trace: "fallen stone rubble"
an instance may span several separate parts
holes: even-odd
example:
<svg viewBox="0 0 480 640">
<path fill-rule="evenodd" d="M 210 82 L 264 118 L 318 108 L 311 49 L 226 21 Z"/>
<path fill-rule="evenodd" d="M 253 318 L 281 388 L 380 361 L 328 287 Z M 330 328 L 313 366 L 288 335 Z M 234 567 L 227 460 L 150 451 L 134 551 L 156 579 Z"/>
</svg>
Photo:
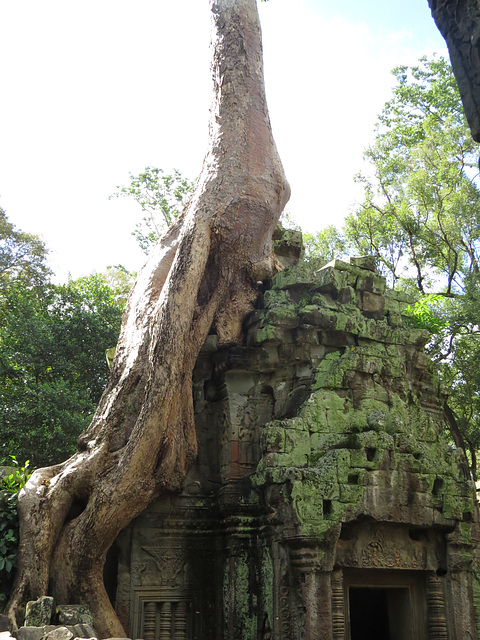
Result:
<svg viewBox="0 0 480 640">
<path fill-rule="evenodd" d="M 8 630 L 1 630 L 7 627 L 3 624 L 0 629 L 0 640 L 70 640 L 78 638 L 88 640 L 97 640 L 98 636 L 93 626 L 93 620 L 87 605 L 55 605 L 54 598 L 47 596 L 42 596 L 38 600 L 28 602 L 26 606 L 24 624 L 11 634 Z M 109 640 L 131 640 L 115 638 Z"/>
</svg>

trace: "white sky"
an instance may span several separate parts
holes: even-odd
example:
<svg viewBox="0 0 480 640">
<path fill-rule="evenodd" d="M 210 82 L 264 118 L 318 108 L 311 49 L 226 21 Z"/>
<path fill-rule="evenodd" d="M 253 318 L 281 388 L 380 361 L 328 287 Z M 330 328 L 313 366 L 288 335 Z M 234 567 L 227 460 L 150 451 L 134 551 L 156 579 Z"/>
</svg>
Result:
<svg viewBox="0 0 480 640">
<path fill-rule="evenodd" d="M 40 234 L 51 249 L 51 264 L 59 277 L 85 275 L 119 263 L 132 270 L 140 267 L 144 259 L 131 233 L 141 215 L 137 205 L 122 199 L 107 200 L 116 187 L 128 182 L 128 172 L 138 173 L 147 165 L 179 170 L 192 179 L 198 175 L 206 147 L 208 111 L 210 100 L 209 45 L 209 0 L 0 0 L 0 205 L 6 210 L 9 220 L 25 231 Z M 339 224 L 357 196 L 352 177 L 361 168 L 363 148 L 372 140 L 374 120 L 391 93 L 393 66 L 415 63 L 421 54 L 446 54 L 445 45 L 432 20 L 426 0 L 342 0 L 271 0 L 259 4 L 263 30 L 267 94 L 274 133 L 293 193 L 288 209 L 304 229 L 317 230 L 331 223 Z"/>
</svg>

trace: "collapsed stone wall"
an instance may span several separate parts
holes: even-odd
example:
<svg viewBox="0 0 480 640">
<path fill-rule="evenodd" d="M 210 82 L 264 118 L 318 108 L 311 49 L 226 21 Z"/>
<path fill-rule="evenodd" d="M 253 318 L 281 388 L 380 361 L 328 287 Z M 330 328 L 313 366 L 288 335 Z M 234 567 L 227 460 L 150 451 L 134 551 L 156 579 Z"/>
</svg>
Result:
<svg viewBox="0 0 480 640">
<path fill-rule="evenodd" d="M 474 589 L 477 585 L 478 508 L 464 453 L 455 447 L 444 420 L 445 397 L 422 350 L 428 337 L 424 331 L 412 328 L 404 314 L 408 301 L 403 294 L 387 289 L 371 258 L 353 258 L 346 262 L 337 260 L 318 269 L 304 261 L 278 274 L 268 283 L 256 309 L 244 323 L 245 342 L 240 347 L 218 350 L 214 334 L 208 338 L 193 374 L 199 454 L 182 495 L 153 506 L 118 540 L 117 610 L 133 636 L 153 640 L 159 624 L 177 631 L 178 638 L 310 638 L 344 639 L 349 630 L 348 589 L 361 573 L 362 579 L 406 582 L 422 603 L 415 615 L 418 637 L 445 638 L 475 637 Z"/>
</svg>

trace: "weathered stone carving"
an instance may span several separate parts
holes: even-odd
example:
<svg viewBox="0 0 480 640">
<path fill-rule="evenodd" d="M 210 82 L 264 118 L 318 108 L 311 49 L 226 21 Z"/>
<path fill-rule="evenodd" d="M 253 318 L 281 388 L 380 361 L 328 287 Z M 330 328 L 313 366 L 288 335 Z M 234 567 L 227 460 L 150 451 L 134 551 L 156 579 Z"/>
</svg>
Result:
<svg viewBox="0 0 480 640">
<path fill-rule="evenodd" d="M 145 547 L 141 547 L 146 553 L 154 558 L 157 574 L 155 580 L 159 586 L 174 588 L 181 588 L 188 583 L 188 565 L 185 561 L 180 549 L 174 549 L 167 547 Z"/>
<path fill-rule="evenodd" d="M 332 573 L 331 581 L 332 599 L 332 636 L 333 640 L 344 640 L 345 636 L 345 604 L 343 578 L 342 572 L 337 570 Z"/>
<path fill-rule="evenodd" d="M 154 602 L 149 602 L 145 605 L 144 610 L 143 635 L 144 640 L 155 640 L 156 618 L 156 606 Z"/>
<path fill-rule="evenodd" d="M 428 617 L 428 624 L 429 640 L 448 640 L 448 634 L 447 623 L 445 615 L 445 609 L 443 588 L 442 579 L 438 577 L 435 573 L 429 572 L 426 579 L 426 583 L 427 589 L 426 593 Z"/>
<path fill-rule="evenodd" d="M 337 544 L 336 564 L 340 566 L 368 569 L 372 568 L 383 569 L 403 569 L 423 571 L 443 569 L 445 565 L 445 542 L 441 534 L 434 535 L 431 531 L 428 535 L 426 530 L 402 528 L 379 524 L 367 524 L 345 528 Z"/>
</svg>

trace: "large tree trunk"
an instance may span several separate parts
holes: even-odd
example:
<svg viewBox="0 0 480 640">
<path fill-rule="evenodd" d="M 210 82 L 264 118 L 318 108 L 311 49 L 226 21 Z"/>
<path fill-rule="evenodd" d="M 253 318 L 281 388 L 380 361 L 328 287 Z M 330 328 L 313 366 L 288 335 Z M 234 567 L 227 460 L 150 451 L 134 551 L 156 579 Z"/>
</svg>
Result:
<svg viewBox="0 0 480 640">
<path fill-rule="evenodd" d="M 467 120 L 474 140 L 480 143 L 480 5 L 478 0 L 428 0 L 436 25 L 445 39 L 447 44 L 454 74 L 459 88 Z"/>
<path fill-rule="evenodd" d="M 49 593 L 59 601 L 88 603 L 100 636 L 126 636 L 106 595 L 102 574 L 106 553 L 121 529 L 163 493 L 179 491 L 196 454 L 196 437 L 193 417 L 192 372 L 200 348 L 212 326 L 223 345 L 240 339 L 242 321 L 257 297 L 259 281 L 271 275 L 276 268 L 272 250 L 272 233 L 290 193 L 272 136 L 264 92 L 261 41 L 256 0 L 211 0 L 213 23 L 213 64 L 214 100 L 211 111 L 209 147 L 196 190 L 179 221 L 160 242 L 140 274 L 130 297 L 109 382 L 87 433 L 80 439 L 77 453 L 61 465 L 36 471 L 21 493 L 19 503 L 21 530 L 20 557 L 15 586 L 7 610 L 12 621 L 21 600 Z"/>
</svg>

